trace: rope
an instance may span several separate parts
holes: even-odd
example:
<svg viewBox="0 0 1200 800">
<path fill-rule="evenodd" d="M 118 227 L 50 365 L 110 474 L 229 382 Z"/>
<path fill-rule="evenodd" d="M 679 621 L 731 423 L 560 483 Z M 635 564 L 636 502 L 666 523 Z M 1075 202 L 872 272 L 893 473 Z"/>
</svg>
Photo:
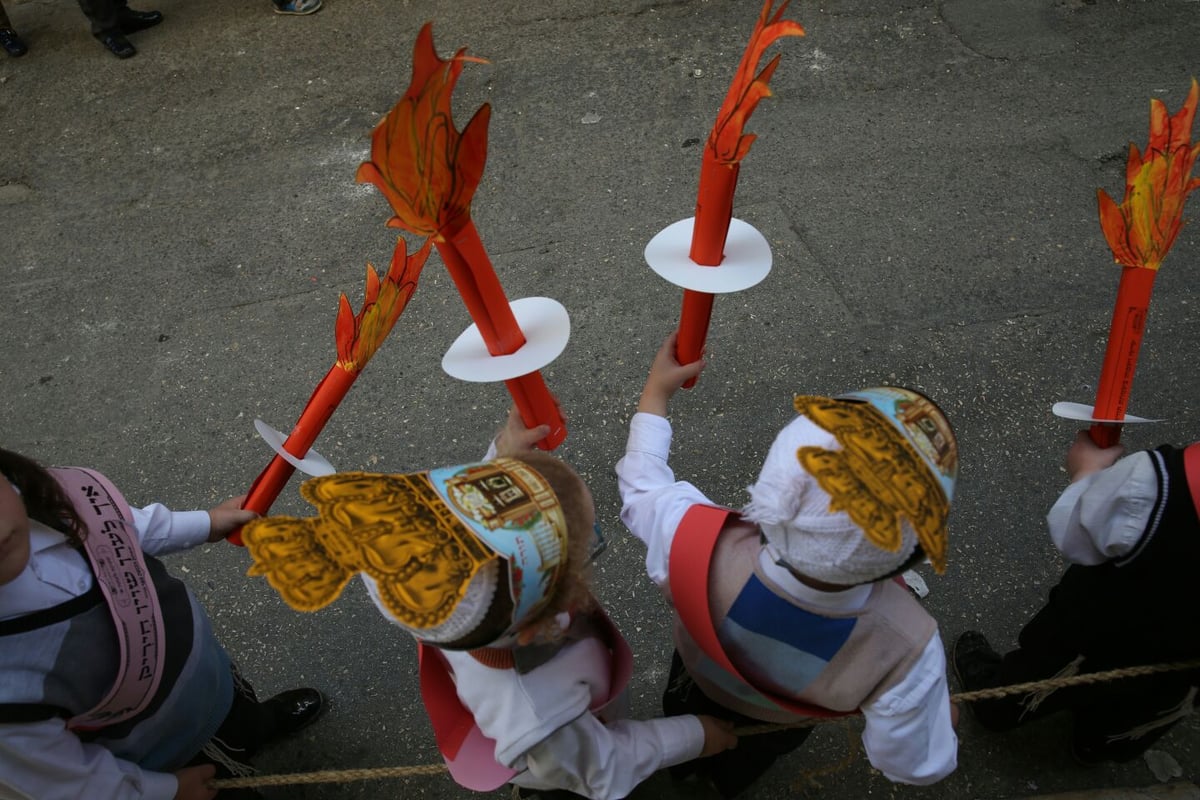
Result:
<svg viewBox="0 0 1200 800">
<path fill-rule="evenodd" d="M 1093 684 L 1131 677 L 1136 677 L 1165 672 L 1200 669 L 1200 659 L 1195 660 L 1128 667 L 1105 671 L 1052 678 L 978 690 L 951 695 L 950 700 L 956 703 L 966 703 L 980 700 L 997 699 L 1011 695 L 1024 694 L 1045 689 L 1055 690 L 1072 686 Z M 790 723 L 771 723 L 735 728 L 734 732 L 738 737 L 769 733 L 790 728 L 812 727 L 826 720 L 819 718 L 809 718 Z M 846 716 L 853 716 L 860 713 L 856 711 Z"/>
<path fill-rule="evenodd" d="M 374 779 L 399 778 L 414 776 L 442 774 L 448 770 L 444 763 L 426 765 L 317 771 L 313 772 L 254 776 L 211 780 L 208 785 L 213 789 L 243 788 L 338 782 L 349 782 Z"/>
<path fill-rule="evenodd" d="M 356 781 L 442 774 L 448 770 L 444 764 L 337 770 L 218 779 L 209 781 L 210 788 L 219 789 Z M 1200 659 L 1187 661 L 1128 667 L 1099 672 L 1052 678 L 960 693 L 950 696 L 951 702 L 964 703 L 1038 691 L 1044 689 L 1055 690 L 1072 686 L 1093 684 L 1166 672 L 1200 669 Z M 811 727 L 830 720 L 823 718 L 809 718 L 792 723 L 745 726 L 733 729 L 738 737 L 763 734 L 792 728 Z M 839 762 L 837 766 L 837 771 L 843 767 Z"/>
</svg>

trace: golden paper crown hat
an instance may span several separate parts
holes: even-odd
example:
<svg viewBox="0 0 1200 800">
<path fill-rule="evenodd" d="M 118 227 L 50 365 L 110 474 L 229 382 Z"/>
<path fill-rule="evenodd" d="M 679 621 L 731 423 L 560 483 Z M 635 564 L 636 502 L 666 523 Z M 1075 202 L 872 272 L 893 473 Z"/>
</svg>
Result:
<svg viewBox="0 0 1200 800">
<path fill-rule="evenodd" d="M 832 397 L 796 396 L 794 406 L 799 415 L 777 435 L 756 483 L 749 488 L 751 499 L 742 514 L 759 525 L 775 558 L 810 577 L 833 584 L 852 585 L 876 580 L 899 569 L 911 558 L 918 544 L 939 574 L 945 570 L 948 534 L 947 520 L 957 478 L 958 456 L 956 440 L 946 415 L 930 400 L 916 391 L 896 387 L 878 387 Z"/>
<path fill-rule="evenodd" d="M 559 500 L 544 477 L 521 460 L 502 458 L 491 461 L 406 474 L 341 473 L 310 479 L 300 486 L 302 494 L 320 513 L 315 518 L 267 517 L 246 524 L 242 536 L 254 562 L 249 575 L 262 575 L 293 609 L 313 612 L 332 602 L 355 574 L 362 574 L 370 593 L 384 614 L 423 641 L 444 646 L 475 633 L 495 601 L 496 587 L 507 583 L 512 612 L 492 642 L 517 630 L 550 600 L 566 565 L 567 525 Z M 501 581 L 500 569 L 506 570 L 507 581 Z"/>
</svg>

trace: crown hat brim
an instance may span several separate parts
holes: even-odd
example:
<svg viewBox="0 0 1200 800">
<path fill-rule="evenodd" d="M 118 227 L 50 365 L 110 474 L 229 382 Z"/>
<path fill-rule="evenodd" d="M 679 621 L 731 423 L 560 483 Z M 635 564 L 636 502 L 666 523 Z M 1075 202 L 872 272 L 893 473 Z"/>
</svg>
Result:
<svg viewBox="0 0 1200 800">
<path fill-rule="evenodd" d="M 391 474 L 348 472 L 314 478 L 301 485 L 301 493 L 319 512 L 312 518 L 268 517 L 249 523 L 243 531 L 254 563 L 250 573 L 264 575 L 290 606 L 309 612 L 332 602 L 350 577 L 361 572 L 372 598 L 386 616 L 418 637 L 435 644 L 458 639 L 473 632 L 487 615 L 500 580 L 497 568 L 506 568 L 512 610 L 510 623 L 496 638 L 507 637 L 538 613 L 553 596 L 566 572 L 567 531 L 564 510 L 547 480 L 532 467 L 516 459 L 500 459 L 415 473 Z M 323 578 L 336 572 L 336 587 Z"/>
</svg>

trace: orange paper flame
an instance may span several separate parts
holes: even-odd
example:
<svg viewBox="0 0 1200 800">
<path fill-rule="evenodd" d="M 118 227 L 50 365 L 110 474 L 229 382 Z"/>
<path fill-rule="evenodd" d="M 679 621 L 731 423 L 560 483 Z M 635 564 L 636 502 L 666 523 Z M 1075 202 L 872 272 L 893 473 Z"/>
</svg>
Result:
<svg viewBox="0 0 1200 800">
<path fill-rule="evenodd" d="M 743 133 L 745 125 L 761 99 L 771 95 L 768 84 L 780 60 L 778 54 L 756 76 L 754 72 L 767 47 L 782 37 L 806 35 L 803 27 L 795 21 L 781 19 L 790 1 L 786 0 L 772 13 L 773 0 L 764 0 L 760 14 L 710 134 L 703 154 L 689 259 L 700 266 L 717 266 L 721 264 L 732 216 L 733 201 L 741 163 L 757 136 Z M 678 328 L 676 356 L 680 363 L 691 363 L 702 356 L 711 318 L 714 295 L 685 289 Z M 682 385 L 691 389 L 696 381 L 695 377 Z"/>
<path fill-rule="evenodd" d="M 743 134 L 744 127 L 761 99 L 772 95 L 768 84 L 780 60 L 780 55 L 776 55 L 756 76 L 754 71 L 768 47 L 783 36 L 805 36 L 804 28 L 795 21 L 781 19 L 791 0 L 785 0 L 772 15 L 773 0 L 765 0 L 756 24 L 725 99 L 720 109 L 707 143 L 720 163 L 729 164 L 740 162 L 748 152 L 756 137 L 752 134 Z"/>
<path fill-rule="evenodd" d="M 387 223 L 433 240 L 491 356 L 512 355 L 527 343 L 471 218 L 470 205 L 486 162 L 490 106 L 483 104 L 460 134 L 454 126 L 450 99 L 465 62 L 487 63 L 482 59 L 464 56 L 465 47 L 447 61 L 437 57 L 430 23 L 423 26 L 414 45 L 412 82 L 403 96 L 372 133 L 371 160 L 359 166 L 357 181 L 373 183 L 383 194 L 397 215 Z M 566 437 L 565 421 L 540 374 L 536 371 L 505 381 L 527 427 L 547 424 L 551 431 L 538 445 L 549 451 Z"/>
<path fill-rule="evenodd" d="M 412 80 L 406 93 L 372 133 L 371 161 L 361 164 L 357 173 L 358 182 L 375 184 L 396 214 L 387 224 L 424 237 L 450 238 L 470 220 L 470 203 L 480 180 L 486 160 L 487 131 L 491 106 L 483 104 L 460 134 L 454 127 L 451 111 L 451 95 L 465 62 L 486 63 L 484 59 L 465 55 L 464 47 L 448 60 L 439 58 L 434 47 L 430 23 L 424 24 L 414 44 Z"/>
<path fill-rule="evenodd" d="M 1099 210 L 1102 229 L 1116 261 L 1123 266 L 1157 270 L 1173 244 L 1182 226 L 1182 213 L 1189 193 L 1200 186 L 1200 177 L 1190 177 L 1200 151 L 1200 144 L 1192 144 L 1191 132 L 1200 94 L 1200 87 L 1193 78 L 1187 101 L 1175 115 L 1169 117 L 1165 104 L 1156 99 L 1151 100 L 1149 141 L 1144 156 L 1131 142 L 1126 169 L 1126 188 L 1123 201 L 1119 206 L 1102 189 L 1098 191 Z"/>
<path fill-rule="evenodd" d="M 1131 143 L 1126 169 L 1126 192 L 1119 207 L 1103 190 L 1098 190 L 1099 211 L 1102 230 L 1117 263 L 1123 266 L 1098 385 L 1093 414 L 1095 419 L 1124 420 L 1146 322 L 1154 280 L 1157 272 L 1182 227 L 1182 213 L 1189 193 L 1200 186 L 1200 178 L 1190 177 L 1200 149 L 1191 142 L 1191 131 L 1200 95 L 1200 87 L 1193 78 L 1187 100 L 1177 114 L 1169 117 L 1165 104 L 1158 100 L 1151 100 L 1149 141 L 1144 155 Z M 1118 444 L 1121 425 L 1094 423 L 1088 433 L 1097 446 L 1108 447 Z"/>
<path fill-rule="evenodd" d="M 400 238 L 395 248 L 389 270 L 382 283 L 372 264 L 367 265 L 365 297 L 361 311 L 355 315 L 345 294 L 340 295 L 335 331 L 339 367 L 351 372 L 360 372 L 389 334 L 416 288 L 417 282 L 430 250 L 428 239 L 420 250 L 411 257 L 407 257 L 405 241 Z"/>
<path fill-rule="evenodd" d="M 304 458 L 367 363 L 390 332 L 414 291 L 430 249 L 429 241 L 411 258 L 407 256 L 405 239 L 399 238 L 394 250 L 389 270 L 382 284 L 373 267 L 368 263 L 365 297 L 361 311 L 355 316 L 345 295 L 341 295 L 335 327 L 337 360 L 313 391 L 297 422 L 283 444 L 283 450 L 299 459 Z M 296 469 L 291 462 L 277 453 L 252 484 L 242 507 L 263 514 L 268 512 Z M 242 545 L 239 527 L 226 538 L 234 544 Z"/>
</svg>

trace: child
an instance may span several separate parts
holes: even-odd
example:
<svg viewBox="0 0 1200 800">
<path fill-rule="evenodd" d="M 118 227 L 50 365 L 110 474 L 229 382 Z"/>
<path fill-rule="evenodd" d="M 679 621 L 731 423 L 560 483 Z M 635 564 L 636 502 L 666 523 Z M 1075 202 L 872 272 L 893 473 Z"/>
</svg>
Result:
<svg viewBox="0 0 1200 800">
<path fill-rule="evenodd" d="M 487 792 L 511 781 L 522 792 L 572 792 L 596 799 L 623 798 L 654 771 L 736 745 L 730 726 L 708 717 L 684 716 L 643 721 L 621 719 L 624 683 L 628 676 L 628 647 L 588 589 L 588 561 L 596 529 L 592 497 L 586 485 L 567 464 L 532 447 L 549 433 L 547 425 L 527 430 L 514 410 L 482 463 L 401 475 L 342 473 L 306 481 L 301 493 L 321 511 L 317 519 L 268 518 L 250 523 L 242 534 L 257 564 L 251 574 L 264 574 L 293 608 L 312 611 L 330 602 L 354 574 L 361 573 L 369 593 L 383 615 L 418 639 L 422 695 L 441 751 L 455 780 L 468 788 Z"/>
<path fill-rule="evenodd" d="M 940 573 L 944 563 L 947 515 L 957 469 L 957 451 L 951 428 L 935 405 L 915 392 L 899 389 L 866 390 L 839 399 L 796 397 L 798 416 L 777 435 L 743 512 L 717 507 L 692 484 L 677 481 L 667 461 L 673 431 L 666 417 L 669 398 L 705 366 L 699 361 L 682 367 L 675 361 L 673 334 L 657 353 L 631 423 L 626 453 L 617 465 L 625 525 L 647 545 L 646 569 L 676 608 L 675 651 L 663 705 L 666 714 L 692 709 L 752 722 L 791 723 L 810 717 L 861 710 L 866 721 L 862 740 L 871 763 L 893 781 L 928 785 L 948 775 L 956 766 L 957 745 L 945 675 L 945 659 L 936 623 L 893 578 L 928 556 Z M 743 791 L 779 756 L 801 745 L 811 728 L 800 727 L 754 737 L 753 744 L 695 765 L 727 799 Z"/>
<path fill-rule="evenodd" d="M 155 557 L 220 539 L 255 515 L 239 508 L 242 497 L 230 500 L 209 511 L 171 512 L 159 504 L 132 510 L 105 478 L 91 471 L 74 468 L 48 470 L 16 453 L 0 450 L 0 699 L 0 795 L 55 800 L 80 797 L 89 800 L 207 800 L 217 794 L 206 784 L 218 771 L 227 776 L 261 745 L 311 723 L 322 710 L 322 696 L 314 689 L 291 690 L 260 704 L 214 637 L 204 611 L 182 582 L 170 576 Z M 221 797 L 256 797 L 256 792 L 221 792 Z"/>
<path fill-rule="evenodd" d="M 1081 430 L 1067 453 L 1066 465 L 1071 482 L 1046 517 L 1053 542 L 1071 565 L 1050 593 L 1048 603 L 1020 630 L 1018 648 L 1000 657 L 979 631 L 964 632 L 954 644 L 953 663 L 964 689 L 971 690 L 1135 666 L 1200 658 L 1200 605 L 1195 602 L 1195 569 L 1200 560 L 1200 444 L 1181 449 L 1165 446 L 1123 457 L 1123 447 L 1100 448 Z M 988 729 L 1003 730 L 1064 710 L 1073 714 L 1072 753 L 1079 762 L 1128 761 L 1142 754 L 1177 722 L 1194 711 L 1200 671 L 1170 672 L 971 703 L 976 717 Z"/>
</svg>

